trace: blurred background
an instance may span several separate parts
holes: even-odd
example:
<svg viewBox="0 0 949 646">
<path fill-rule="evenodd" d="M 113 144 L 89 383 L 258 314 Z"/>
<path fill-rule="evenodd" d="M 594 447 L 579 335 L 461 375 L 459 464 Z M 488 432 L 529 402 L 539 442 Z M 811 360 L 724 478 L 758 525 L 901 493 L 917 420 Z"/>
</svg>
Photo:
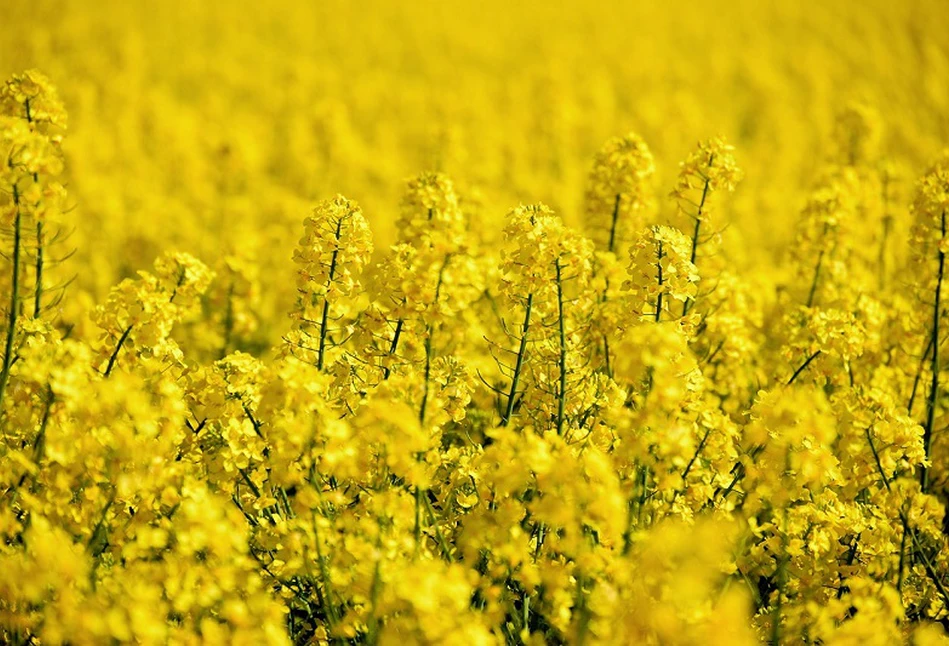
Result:
<svg viewBox="0 0 949 646">
<path fill-rule="evenodd" d="M 293 295 L 291 253 L 314 202 L 340 192 L 362 204 L 380 249 L 389 241 L 404 179 L 422 170 L 442 170 L 454 178 L 474 226 L 490 239 L 508 209 L 522 202 L 546 202 L 573 224 L 581 224 L 584 183 L 592 156 L 607 138 L 634 130 L 644 138 L 657 157 L 656 192 L 662 213 L 675 207 L 668 195 L 680 162 L 701 138 L 727 136 L 747 177 L 728 206 L 735 263 L 779 262 L 806 193 L 829 150 L 835 114 L 852 100 L 870 105 L 881 117 L 883 155 L 905 168 L 910 181 L 949 140 L 949 8 L 944 0 L 782 2 L 754 0 L 730 2 L 446 1 L 196 2 L 192 0 L 4 0 L 0 25 L 0 76 L 38 67 L 58 86 L 71 117 L 65 143 L 73 236 L 75 289 L 97 300 L 118 280 L 148 266 L 168 247 L 193 253 L 212 265 L 227 253 L 246 259 L 258 267 L 264 285 L 263 318 L 279 317 Z"/>
</svg>

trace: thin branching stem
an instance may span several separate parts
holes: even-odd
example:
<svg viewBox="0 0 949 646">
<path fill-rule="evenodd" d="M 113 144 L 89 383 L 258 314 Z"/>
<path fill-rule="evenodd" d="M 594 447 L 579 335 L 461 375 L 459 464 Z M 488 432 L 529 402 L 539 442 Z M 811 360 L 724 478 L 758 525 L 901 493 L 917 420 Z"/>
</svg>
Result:
<svg viewBox="0 0 949 646">
<path fill-rule="evenodd" d="M 903 530 L 903 537 L 901 541 L 898 580 L 898 589 L 902 588 L 903 579 L 905 538 L 910 538 L 920 559 L 923 563 L 924 568 L 941 596 L 944 604 L 949 604 L 949 593 L 931 560 L 926 553 L 915 530 L 910 523 L 909 517 L 904 509 L 900 509 L 899 514 Z M 866 436 L 874 458 L 876 466 L 886 489 L 891 492 L 890 480 L 883 469 L 882 462 L 873 442 L 870 429 L 866 429 Z"/>
</svg>

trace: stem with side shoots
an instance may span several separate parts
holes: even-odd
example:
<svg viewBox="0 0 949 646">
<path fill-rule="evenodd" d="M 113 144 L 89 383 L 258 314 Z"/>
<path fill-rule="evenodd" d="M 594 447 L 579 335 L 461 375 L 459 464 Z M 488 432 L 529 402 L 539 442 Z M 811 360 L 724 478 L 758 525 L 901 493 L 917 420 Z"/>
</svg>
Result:
<svg viewBox="0 0 949 646">
<path fill-rule="evenodd" d="M 915 529 L 912 528 L 905 510 L 900 509 L 899 514 L 904 533 L 901 542 L 901 549 L 898 579 L 898 589 L 902 589 L 904 563 L 903 550 L 906 537 L 909 537 L 919 553 L 925 569 L 932 580 L 944 603 L 949 605 L 949 593 L 928 556 L 923 549 Z M 866 434 L 877 469 L 880 474 L 883 483 L 888 492 L 892 490 L 890 482 L 883 468 L 881 460 L 873 442 L 869 427 Z"/>
</svg>

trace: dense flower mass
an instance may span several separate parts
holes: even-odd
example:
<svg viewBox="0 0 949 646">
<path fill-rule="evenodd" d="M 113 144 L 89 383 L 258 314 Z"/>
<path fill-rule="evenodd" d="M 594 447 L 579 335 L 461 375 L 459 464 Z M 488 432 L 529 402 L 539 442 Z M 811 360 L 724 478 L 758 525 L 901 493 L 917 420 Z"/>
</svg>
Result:
<svg viewBox="0 0 949 646">
<path fill-rule="evenodd" d="M 495 3 L 290 3 L 280 12 L 246 0 L 223 3 L 169 2 L 150 12 L 132 2 L 12 1 L 0 25 L 0 309 L 0 644 L 465 644 L 949 644 L 949 372 L 945 358 L 949 269 L 949 49 L 944 7 L 927 0 L 910 3 L 737 3 L 711 11 L 706 4 Z"/>
</svg>

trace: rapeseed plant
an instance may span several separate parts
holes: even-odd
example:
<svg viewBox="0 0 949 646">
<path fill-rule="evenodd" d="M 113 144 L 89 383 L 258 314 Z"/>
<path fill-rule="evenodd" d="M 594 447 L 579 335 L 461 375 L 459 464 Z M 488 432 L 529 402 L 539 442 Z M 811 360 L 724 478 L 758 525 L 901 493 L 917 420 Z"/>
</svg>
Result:
<svg viewBox="0 0 949 646">
<path fill-rule="evenodd" d="M 418 7 L 295 4 L 280 16 L 250 5 L 174 4 L 143 21 L 140 7 L 105 0 L 108 16 L 73 2 L 14 1 L 0 25 L 2 66 L 39 61 L 48 72 L 14 70 L 0 89 L 0 339 L 0 639 L 3 643 L 494 644 L 936 644 L 949 642 L 949 486 L 945 360 L 949 155 L 946 151 L 949 50 L 935 3 L 871 3 L 863 14 L 836 0 L 819 6 L 742 3 L 741 8 L 625 6 L 502 7 L 502 26 L 459 4 Z M 170 33 L 189 45 L 171 55 L 160 46 Z M 773 43 L 795 44 L 791 67 Z"/>
</svg>

